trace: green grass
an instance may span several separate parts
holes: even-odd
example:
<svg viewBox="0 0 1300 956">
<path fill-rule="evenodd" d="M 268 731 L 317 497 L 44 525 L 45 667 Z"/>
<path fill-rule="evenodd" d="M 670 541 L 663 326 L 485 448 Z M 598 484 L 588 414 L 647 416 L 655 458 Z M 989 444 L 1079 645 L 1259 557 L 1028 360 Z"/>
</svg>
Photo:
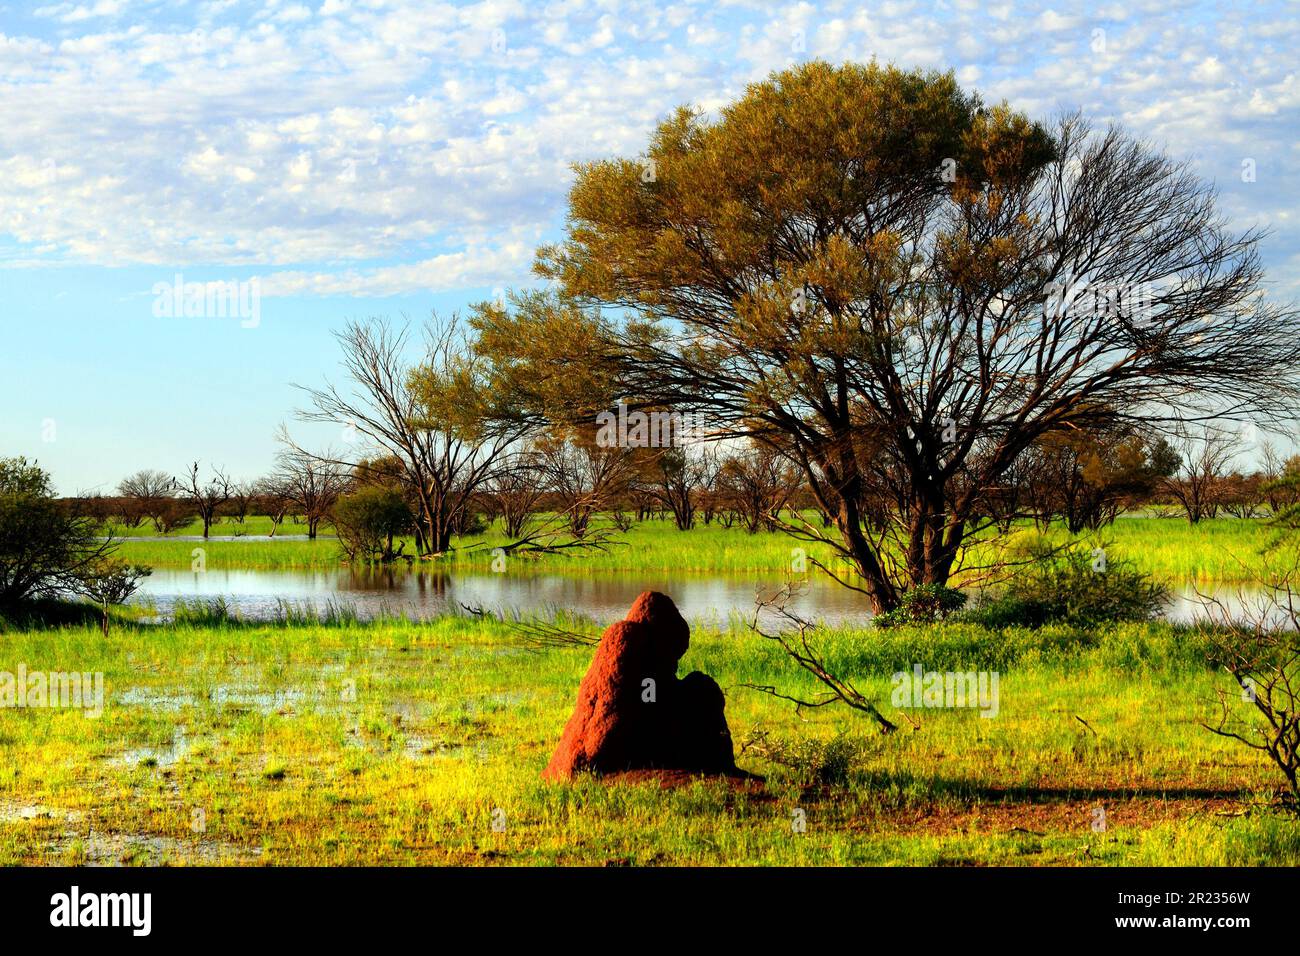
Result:
<svg viewBox="0 0 1300 956">
<path fill-rule="evenodd" d="M 166 540 L 162 541 L 124 539 L 119 552 L 124 559 L 153 567 L 191 569 L 201 559 L 208 570 L 325 570 L 339 567 L 341 560 L 338 544 L 332 537 L 311 541 L 256 540 L 232 542 L 212 541 L 202 542 Z"/>
<path fill-rule="evenodd" d="M 272 532 L 273 524 L 269 516 L 249 515 L 242 524 L 231 518 L 223 518 L 211 527 L 210 534 L 228 536 L 267 537 Z M 202 520 L 195 519 L 166 534 L 160 535 L 153 524 L 147 520 L 135 527 L 129 527 L 119 524 L 111 524 L 111 530 L 116 536 L 128 538 L 142 538 L 190 536 L 202 536 Z M 307 526 L 292 519 L 283 520 L 276 531 L 276 535 L 303 535 L 307 533 Z M 333 530 L 328 525 L 322 523 L 321 534 L 332 534 Z"/>
<path fill-rule="evenodd" d="M 512 571 L 543 571 L 556 573 L 653 572 L 755 573 L 782 574 L 791 568 L 795 548 L 804 548 L 810 558 L 832 561 L 830 547 L 803 543 L 775 531 L 749 535 L 739 528 L 724 529 L 716 524 L 681 533 L 668 521 L 653 520 L 633 525 L 626 533 L 614 531 L 611 545 L 606 551 L 572 551 L 530 558 L 522 555 L 513 559 Z M 1193 526 L 1175 518 L 1134 517 L 1122 518 L 1098 534 L 1079 536 L 1091 546 L 1105 545 L 1111 556 L 1132 558 L 1138 566 L 1166 582 L 1250 581 L 1266 565 L 1262 554 L 1274 536 L 1270 528 L 1261 520 L 1218 518 Z M 195 559 L 195 550 L 201 548 L 208 569 L 318 570 L 337 567 L 341 561 L 337 542 L 331 537 L 299 542 L 252 537 L 247 541 L 230 542 L 138 541 L 127 539 L 122 552 L 125 557 L 157 567 L 188 568 Z M 496 528 L 490 534 L 456 540 L 454 551 L 431 562 L 447 568 L 488 572 L 492 564 L 491 549 L 506 541 Z M 1025 526 L 1014 537 L 1023 544 L 1035 533 Z M 226 522 L 215 527 L 213 534 L 229 534 L 232 526 Z M 301 527 L 285 523 L 281 533 L 301 533 Z M 246 526 L 252 531 L 265 519 L 249 518 Z M 1061 540 L 1066 536 L 1058 529 L 1052 536 Z M 406 552 L 415 552 L 411 541 Z"/>
<path fill-rule="evenodd" d="M 1300 823 L 1264 806 L 1275 775 L 1263 759 L 1198 727 L 1224 678 L 1205 668 L 1196 636 L 1164 625 L 1123 626 L 1094 635 L 1063 628 L 994 634 L 969 625 L 884 632 L 828 631 L 823 640 L 828 658 L 887 701 L 889 673 L 904 668 L 998 670 L 1001 713 L 993 720 L 953 709 L 911 712 L 919 727 L 880 738 L 862 718 L 830 707 L 797 716 L 790 705 L 741 685 L 774 682 L 787 694 L 815 692 L 768 642 L 744 634 L 696 633 L 682 667 L 711 673 L 726 689 L 728 720 L 745 768 L 769 776 L 763 791 L 737 792 L 712 782 L 664 791 L 647 784 L 544 785 L 538 776 L 558 738 L 591 655 L 589 648 L 524 649 L 498 621 L 445 618 L 426 623 L 386 622 L 269 626 L 214 622 L 153 627 L 120 622 L 107 642 L 88 626 L 10 630 L 0 637 L 0 669 L 103 671 L 108 699 L 101 718 L 53 709 L 0 710 L 0 864 L 108 863 L 419 864 L 1085 864 L 1295 865 L 1300 863 Z M 1106 809 L 1106 831 L 1091 829 L 1096 806 Z M 806 816 L 806 833 L 791 827 L 797 809 Z M 504 812 L 505 831 L 492 830 L 497 810 Z"/>
</svg>

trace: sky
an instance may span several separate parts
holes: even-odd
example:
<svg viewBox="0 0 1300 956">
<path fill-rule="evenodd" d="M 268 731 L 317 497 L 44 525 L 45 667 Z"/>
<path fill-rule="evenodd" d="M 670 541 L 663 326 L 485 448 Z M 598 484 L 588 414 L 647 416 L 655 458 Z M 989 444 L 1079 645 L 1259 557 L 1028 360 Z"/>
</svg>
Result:
<svg viewBox="0 0 1300 956">
<path fill-rule="evenodd" d="M 196 459 L 247 479 L 269 470 L 280 422 L 327 444 L 338 436 L 308 433 L 292 419 L 303 398 L 293 385 L 340 379 L 335 331 L 348 319 L 381 316 L 418 321 L 529 283 L 535 246 L 561 235 L 574 162 L 641 152 L 654 125 L 683 103 L 714 112 L 772 71 L 812 57 L 955 70 L 961 84 L 1045 120 L 1077 108 L 1099 124 L 1117 120 L 1193 166 L 1220 189 L 1222 208 L 1233 227 L 1263 226 L 1271 296 L 1300 301 L 1300 5 L 1295 2 L 864 2 L 775 4 L 758 2 L 389 2 L 385 0 L 15 3 L 0 1 L 0 456 L 23 454 L 51 470 L 62 493 L 111 492 L 124 475 L 146 466 L 178 474 Z M 175 286 L 234 281 L 246 307 L 194 315 Z"/>
</svg>

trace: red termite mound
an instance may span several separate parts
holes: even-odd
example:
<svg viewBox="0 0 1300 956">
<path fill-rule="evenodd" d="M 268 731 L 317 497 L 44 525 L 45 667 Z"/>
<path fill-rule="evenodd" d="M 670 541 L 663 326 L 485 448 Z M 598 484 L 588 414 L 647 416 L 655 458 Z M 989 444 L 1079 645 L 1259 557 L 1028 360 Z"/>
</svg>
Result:
<svg viewBox="0 0 1300 956">
<path fill-rule="evenodd" d="M 689 627 L 667 595 L 648 590 L 637 597 L 626 618 L 606 629 L 580 686 L 576 706 L 543 776 L 552 780 L 567 780 L 583 770 L 605 775 L 641 770 L 666 770 L 745 777 L 735 766 L 731 736 L 724 716 L 725 698 L 715 680 L 696 671 L 679 680 L 676 676 L 677 664 L 689 644 Z"/>
</svg>

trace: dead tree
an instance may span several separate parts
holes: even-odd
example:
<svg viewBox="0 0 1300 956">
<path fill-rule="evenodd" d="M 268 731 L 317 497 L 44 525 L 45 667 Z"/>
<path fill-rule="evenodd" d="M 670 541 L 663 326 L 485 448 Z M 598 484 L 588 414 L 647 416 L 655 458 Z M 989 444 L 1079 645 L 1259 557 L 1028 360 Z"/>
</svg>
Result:
<svg viewBox="0 0 1300 956">
<path fill-rule="evenodd" d="M 718 475 L 718 488 L 723 501 L 739 518 L 748 533 L 753 534 L 760 530 L 775 530 L 782 525 L 780 513 L 799 488 L 799 476 L 789 461 L 771 449 L 763 446 L 755 446 L 731 456 L 723 461 Z"/>
<path fill-rule="evenodd" d="M 530 521 L 538 511 L 546 490 L 544 467 L 535 449 L 529 447 L 518 450 L 503 458 L 499 467 L 485 484 L 483 495 L 500 515 L 505 535 L 512 539 L 521 537 Z"/>
<path fill-rule="evenodd" d="M 464 525 L 468 509 L 497 469 L 499 461 L 528 430 L 523 426 L 507 422 L 481 372 L 476 355 L 454 319 L 426 324 L 424 350 L 414 362 L 408 357 L 409 327 L 396 328 L 382 319 L 350 323 L 338 336 L 349 384 L 344 390 L 334 384 L 304 389 L 312 406 L 297 413 L 302 421 L 328 423 L 348 430 L 361 445 L 356 455 L 331 458 L 328 463 L 352 469 L 362 460 L 376 456 L 401 463 L 401 480 L 415 502 L 417 551 L 425 556 L 448 551 L 457 528 Z"/>
<path fill-rule="evenodd" d="M 538 441 L 538 456 L 548 491 L 554 496 L 567 520 L 569 529 L 574 538 L 581 538 L 589 532 L 594 515 L 609 509 L 628 487 L 633 477 L 633 468 L 629 449 L 617 446 L 603 447 L 592 436 L 579 431 L 558 431 Z"/>
<path fill-rule="evenodd" d="M 175 481 L 176 485 L 181 488 L 189 504 L 197 513 L 202 523 L 202 535 L 205 539 L 209 537 L 211 525 L 217 520 L 218 511 L 231 497 L 231 482 L 221 469 L 214 466 L 212 476 L 205 482 L 200 480 L 200 462 L 195 461 L 185 476 Z"/>
<path fill-rule="evenodd" d="M 1241 610 L 1230 613 L 1219 599 L 1201 595 L 1209 614 L 1202 629 L 1209 639 L 1211 662 L 1229 672 L 1237 686 L 1232 691 L 1218 690 L 1218 719 L 1201 725 L 1218 735 L 1230 738 L 1267 755 L 1286 780 L 1289 790 L 1283 802 L 1300 812 L 1300 607 L 1294 587 L 1297 569 L 1295 564 L 1284 574 L 1263 583 L 1263 599 L 1243 600 Z"/>
<path fill-rule="evenodd" d="M 287 447 L 280 456 L 276 477 L 277 486 L 282 490 L 292 508 L 303 516 L 309 539 L 316 539 L 321 522 L 328 517 L 333 506 L 346 487 L 348 479 L 346 470 L 334 462 L 331 452 L 321 456 L 304 453 L 293 447 Z"/>
<path fill-rule="evenodd" d="M 686 531 L 694 527 L 700 494 L 706 488 L 706 484 L 716 472 L 703 448 L 697 446 L 661 449 L 654 452 L 647 467 L 649 474 L 645 481 L 645 490 L 649 497 L 672 513 L 676 529 Z"/>
<path fill-rule="evenodd" d="M 244 524 L 257 497 L 257 486 L 255 482 L 245 481 L 232 483 L 230 490 L 230 497 L 227 511 L 231 518 L 239 525 Z"/>
<path fill-rule="evenodd" d="M 271 522 L 271 529 L 267 537 L 274 537 L 293 503 L 292 495 L 287 484 L 280 474 L 272 474 L 256 482 L 256 497 L 258 506 Z"/>
<path fill-rule="evenodd" d="M 1223 503 L 1224 485 L 1231 463 L 1241 450 L 1233 433 L 1215 426 L 1204 426 L 1199 428 L 1181 427 L 1174 444 L 1181 457 L 1181 465 L 1178 471 L 1163 483 L 1167 494 L 1181 506 L 1190 524 L 1198 524 L 1202 519 L 1215 517 Z"/>
</svg>

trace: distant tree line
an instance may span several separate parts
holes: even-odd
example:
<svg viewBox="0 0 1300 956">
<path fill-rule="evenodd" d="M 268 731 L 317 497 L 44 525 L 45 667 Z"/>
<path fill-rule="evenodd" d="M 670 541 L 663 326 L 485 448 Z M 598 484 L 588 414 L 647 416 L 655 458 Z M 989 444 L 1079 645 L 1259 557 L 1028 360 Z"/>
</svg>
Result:
<svg viewBox="0 0 1300 956">
<path fill-rule="evenodd" d="M 680 531 L 705 526 L 774 531 L 811 511 L 825 528 L 832 524 L 794 462 L 758 442 L 713 443 L 703 440 L 665 448 L 599 446 L 593 432 L 567 427 L 520 436 L 514 445 L 499 452 L 468 494 L 457 499 L 458 513 L 447 522 L 452 536 L 480 533 L 495 520 L 509 539 L 521 539 L 536 521 L 560 519 L 566 535 L 583 538 L 598 515 L 625 529 L 632 521 L 671 520 Z M 1300 503 L 1300 455 L 1281 456 L 1272 443 L 1261 444 L 1253 470 L 1239 467 L 1247 449 L 1236 433 L 1208 427 L 1168 437 L 1132 428 L 1104 431 L 1076 430 L 1048 435 L 1031 445 L 1020 461 L 987 496 L 989 513 L 1005 532 L 1017 521 L 1032 521 L 1044 530 L 1057 522 L 1073 533 L 1100 530 L 1125 512 L 1182 517 L 1192 523 L 1222 515 L 1245 518 L 1274 516 Z M 223 522 L 238 534 L 251 514 L 270 517 L 273 537 L 287 520 L 315 539 L 324 525 L 340 525 L 340 505 L 360 494 L 373 505 L 376 489 L 392 494 L 382 526 L 396 538 L 418 534 L 420 499 L 400 458 L 392 455 L 360 458 L 352 464 L 299 451 L 285 434 L 286 447 L 272 473 L 253 481 L 232 481 L 217 467 L 206 477 L 197 461 L 178 478 L 160 470 L 141 470 L 122 480 L 115 495 L 72 498 L 76 513 L 135 529 L 147 523 L 161 535 L 198 521 L 205 536 Z M 864 509 L 888 507 L 888 502 L 863 500 Z M 389 559 L 404 556 L 379 549 Z"/>
</svg>

